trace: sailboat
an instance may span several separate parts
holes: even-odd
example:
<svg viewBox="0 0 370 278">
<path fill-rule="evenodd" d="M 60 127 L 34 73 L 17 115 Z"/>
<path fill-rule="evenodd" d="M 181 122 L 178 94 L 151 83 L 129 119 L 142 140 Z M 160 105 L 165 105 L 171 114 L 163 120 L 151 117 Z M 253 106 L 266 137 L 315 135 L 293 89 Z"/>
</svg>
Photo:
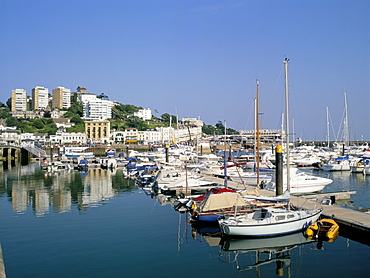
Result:
<svg viewBox="0 0 370 278">
<path fill-rule="evenodd" d="M 259 94 L 259 81 L 257 78 L 256 83 L 256 96 L 254 104 L 255 108 L 255 129 L 254 159 L 253 165 L 254 171 L 252 172 L 246 172 L 246 171 L 234 173 L 235 174 L 230 174 L 231 180 L 241 180 L 244 184 L 251 185 L 259 187 L 262 184 L 266 184 L 271 181 L 272 177 L 272 173 L 270 174 L 266 172 L 262 173 L 261 168 L 261 155 L 260 148 L 261 150 L 260 137 L 260 127 Z"/>
<path fill-rule="evenodd" d="M 222 233 L 231 236 L 258 237 L 278 236 L 281 235 L 295 233 L 307 228 L 310 224 L 317 221 L 321 215 L 322 209 L 313 208 L 311 209 L 293 209 L 288 202 L 287 208 L 277 208 L 269 207 L 256 210 L 250 213 L 239 215 L 228 216 L 223 219 L 218 220 Z M 289 59 L 284 59 L 285 77 L 286 119 L 286 145 L 289 146 L 289 116 L 288 71 L 288 65 Z M 288 166 L 286 172 L 288 191 L 290 188 L 290 170 Z M 289 148 L 287 148 L 287 161 L 286 165 L 289 165 Z"/>
</svg>

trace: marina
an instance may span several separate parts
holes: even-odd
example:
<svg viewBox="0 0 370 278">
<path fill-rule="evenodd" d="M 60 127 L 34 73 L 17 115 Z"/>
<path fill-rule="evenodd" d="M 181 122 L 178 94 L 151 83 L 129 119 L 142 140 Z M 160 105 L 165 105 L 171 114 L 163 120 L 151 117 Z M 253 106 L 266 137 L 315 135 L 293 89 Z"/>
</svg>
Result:
<svg viewBox="0 0 370 278">
<path fill-rule="evenodd" d="M 172 277 L 175 272 L 178 277 L 199 276 L 201 268 L 203 275 L 218 277 L 245 277 L 246 272 L 253 277 L 273 277 L 278 270 L 293 277 L 308 277 L 314 275 L 331 275 L 336 272 L 339 277 L 350 275 L 364 276 L 369 270 L 366 262 L 369 246 L 367 230 L 369 215 L 363 211 L 370 206 L 368 195 L 370 181 L 369 176 L 347 172 L 327 172 L 310 168 L 302 169 L 310 174 L 332 178 L 333 182 L 323 190 L 329 192 L 351 191 L 350 199 L 336 198 L 336 205 L 323 205 L 325 217 L 334 215 L 340 226 L 339 237 L 333 242 L 319 242 L 315 239 L 309 240 L 300 233 L 269 239 L 229 239 L 219 235 L 212 226 L 200 226 L 190 223 L 187 214 L 174 210 L 175 200 L 163 195 L 154 196 L 148 195 L 132 180 L 124 177 L 122 167 L 115 170 L 92 168 L 87 171 L 65 170 L 45 175 L 39 162 L 28 165 L 5 170 L 1 174 L 2 180 L 0 202 L 2 228 L 0 235 L 6 277 L 103 277 L 136 276 Z M 193 266 L 189 271 L 178 273 L 177 270 L 188 264 Z M 291 196 L 292 202 L 304 203 L 303 197 Z M 208 177 L 211 181 L 222 184 L 224 179 Z M 272 191 L 260 191 L 267 196 Z M 229 180 L 230 186 L 239 184 Z M 257 252 L 260 260 L 255 260 Z M 353 268 L 353 264 L 363 266 Z"/>
</svg>

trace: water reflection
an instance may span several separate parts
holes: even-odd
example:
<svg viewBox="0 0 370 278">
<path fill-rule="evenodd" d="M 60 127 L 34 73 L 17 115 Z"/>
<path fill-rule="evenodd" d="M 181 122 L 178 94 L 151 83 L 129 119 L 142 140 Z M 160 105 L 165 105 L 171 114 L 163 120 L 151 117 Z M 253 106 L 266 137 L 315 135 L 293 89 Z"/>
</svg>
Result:
<svg viewBox="0 0 370 278">
<path fill-rule="evenodd" d="M 99 206 L 106 203 L 122 190 L 132 190 L 136 186 L 123 178 L 122 172 L 107 170 L 98 168 L 94 169 L 90 169 L 86 172 L 80 172 L 73 170 L 67 170 L 63 169 L 54 173 L 49 173 L 42 171 L 38 162 L 30 165 L 5 170 L 1 174 L 3 182 L 0 186 L 0 194 L 8 197 L 14 211 L 21 214 L 25 213 L 31 209 L 36 216 L 42 216 L 50 212 L 59 213 L 70 212 L 74 206 L 80 211 L 85 211 L 89 208 Z"/>
<path fill-rule="evenodd" d="M 290 273 L 292 260 L 298 260 L 300 256 L 290 256 L 293 249 L 306 247 L 312 250 L 323 250 L 323 241 L 315 239 L 309 239 L 301 232 L 283 236 L 264 238 L 234 238 L 222 236 L 218 225 L 201 225 L 192 223 L 192 238 L 198 240 L 205 242 L 212 247 L 220 247 L 219 260 L 226 263 L 235 264 L 235 268 L 239 271 L 247 271 L 256 270 L 260 276 L 262 270 L 269 275 L 265 277 L 271 277 L 273 272 L 278 276 L 285 276 L 284 272 Z"/>
</svg>

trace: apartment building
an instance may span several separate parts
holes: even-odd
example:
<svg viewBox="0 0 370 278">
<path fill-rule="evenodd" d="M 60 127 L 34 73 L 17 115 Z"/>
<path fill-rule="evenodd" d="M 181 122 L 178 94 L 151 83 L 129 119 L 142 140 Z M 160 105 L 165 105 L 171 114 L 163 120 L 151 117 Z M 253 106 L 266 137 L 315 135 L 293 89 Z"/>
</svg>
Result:
<svg viewBox="0 0 370 278">
<path fill-rule="evenodd" d="M 16 90 L 12 90 L 11 109 L 12 112 L 17 111 L 26 111 L 27 109 L 27 91 L 23 89 L 14 89 Z"/>
<path fill-rule="evenodd" d="M 52 108 L 56 108 L 63 109 L 63 108 L 68 109 L 71 105 L 71 90 L 60 86 L 58 86 L 58 87 L 52 90 Z"/>
<path fill-rule="evenodd" d="M 136 116 L 140 118 L 145 121 L 146 120 L 151 120 L 152 118 L 152 112 L 150 108 L 146 108 L 148 109 L 141 109 L 136 112 L 134 112 L 134 116 Z"/>
<path fill-rule="evenodd" d="M 48 106 L 49 108 L 49 95 L 48 88 L 46 88 L 41 86 L 37 86 L 32 89 L 32 109 L 35 110 L 45 110 Z"/>
</svg>

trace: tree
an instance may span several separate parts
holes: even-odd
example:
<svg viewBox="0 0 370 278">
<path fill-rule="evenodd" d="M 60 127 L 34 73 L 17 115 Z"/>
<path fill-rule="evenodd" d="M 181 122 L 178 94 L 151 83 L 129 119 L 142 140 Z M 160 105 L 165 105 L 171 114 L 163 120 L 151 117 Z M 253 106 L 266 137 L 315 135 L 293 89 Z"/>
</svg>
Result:
<svg viewBox="0 0 370 278">
<path fill-rule="evenodd" d="M 16 119 L 13 117 L 8 117 L 6 120 L 6 125 L 10 127 L 13 127 L 18 125 L 18 123 L 17 119 Z"/>
<path fill-rule="evenodd" d="M 104 92 L 102 93 L 96 97 L 103 100 L 108 100 L 109 99 L 107 95 L 106 96 Z"/>
<path fill-rule="evenodd" d="M 82 104 L 78 103 L 79 102 L 75 102 L 71 105 L 72 106 L 68 108 L 68 112 L 64 114 L 64 118 L 71 118 L 77 114 L 78 116 L 82 117 L 83 115 L 83 108 Z"/>
<path fill-rule="evenodd" d="M 141 119 L 135 116 L 134 116 L 127 118 L 126 126 L 132 128 L 136 128 L 140 131 L 142 131 L 148 129 L 148 125 Z"/>
<path fill-rule="evenodd" d="M 40 119 L 35 119 L 32 124 L 36 129 L 43 129 L 45 125 L 43 121 Z"/>
<path fill-rule="evenodd" d="M 9 108 L 4 108 L 0 110 L 0 118 L 3 119 L 7 119 L 9 116 Z"/>
<path fill-rule="evenodd" d="M 168 123 L 172 121 L 172 123 L 176 123 L 177 119 L 177 117 L 173 115 L 167 114 L 169 113 L 165 113 L 161 115 L 161 117 L 164 122 L 168 122 Z"/>
<path fill-rule="evenodd" d="M 70 121 L 73 123 L 78 124 L 83 124 L 84 122 L 83 118 L 82 120 L 81 117 L 78 115 L 74 115 L 73 118 L 72 116 Z"/>
<path fill-rule="evenodd" d="M 13 98 L 9 98 L 6 102 L 7 107 L 10 109 L 11 109 L 12 99 Z"/>
</svg>

